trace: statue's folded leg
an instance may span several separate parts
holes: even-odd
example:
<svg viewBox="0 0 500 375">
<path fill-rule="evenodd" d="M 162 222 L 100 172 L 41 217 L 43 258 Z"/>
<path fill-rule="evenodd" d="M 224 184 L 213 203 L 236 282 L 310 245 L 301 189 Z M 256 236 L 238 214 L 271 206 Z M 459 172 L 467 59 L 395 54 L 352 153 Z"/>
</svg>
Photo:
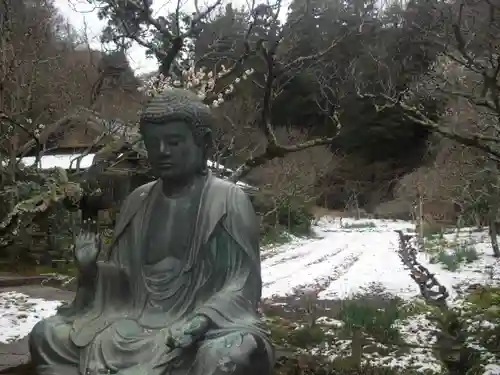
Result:
<svg viewBox="0 0 500 375">
<path fill-rule="evenodd" d="M 59 315 L 55 315 L 37 323 L 30 334 L 29 341 L 30 352 L 32 361 L 36 367 L 37 375 L 68 375 L 79 374 L 79 369 L 80 350 L 73 343 L 70 339 L 71 324 L 67 322 Z"/>
<path fill-rule="evenodd" d="M 193 375 L 226 375 L 230 374 L 235 375 L 270 375 L 270 362 L 264 343 L 261 338 L 248 333 L 233 332 L 221 337 L 206 340 L 200 347 L 196 356 L 194 371 Z"/>
</svg>

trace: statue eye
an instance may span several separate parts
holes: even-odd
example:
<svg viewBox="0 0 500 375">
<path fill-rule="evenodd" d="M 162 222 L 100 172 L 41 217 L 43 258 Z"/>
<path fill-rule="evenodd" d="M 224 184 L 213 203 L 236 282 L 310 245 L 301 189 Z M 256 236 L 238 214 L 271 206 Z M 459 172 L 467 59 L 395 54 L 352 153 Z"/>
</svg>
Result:
<svg viewBox="0 0 500 375">
<path fill-rule="evenodd" d="M 160 142 L 157 138 L 144 138 L 144 142 L 145 146 L 154 147 L 155 147 L 159 146 Z"/>
</svg>

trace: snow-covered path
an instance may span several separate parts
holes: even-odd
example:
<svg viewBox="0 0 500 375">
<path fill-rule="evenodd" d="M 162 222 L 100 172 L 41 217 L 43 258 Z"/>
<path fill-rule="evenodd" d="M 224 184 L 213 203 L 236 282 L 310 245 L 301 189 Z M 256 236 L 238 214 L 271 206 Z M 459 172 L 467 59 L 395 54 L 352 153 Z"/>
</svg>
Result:
<svg viewBox="0 0 500 375">
<path fill-rule="evenodd" d="M 323 221 L 318 228 L 318 233 L 322 238 L 303 243 L 292 243 L 271 250 L 262 263 L 262 276 L 264 281 L 263 298 L 269 298 L 275 295 L 285 295 L 291 293 L 296 289 L 306 288 L 307 289 L 319 287 L 321 291 L 319 297 L 323 299 L 341 299 L 354 294 L 382 288 L 387 292 L 411 298 L 419 294 L 418 289 L 402 265 L 397 254 L 398 244 L 398 237 L 394 230 L 410 228 L 407 222 L 380 222 L 377 226 L 367 223 L 365 228 L 362 222 L 357 222 L 357 228 L 344 228 L 332 221 Z"/>
<path fill-rule="evenodd" d="M 285 245 L 264 251 L 265 256 L 262 263 L 263 291 L 263 298 L 293 294 L 297 289 L 316 290 L 320 299 L 342 299 L 358 294 L 364 294 L 372 292 L 392 294 L 404 299 L 410 299 L 419 295 L 419 289 L 402 264 L 398 256 L 398 236 L 396 230 L 412 231 L 412 223 L 401 221 L 375 220 L 344 220 L 341 227 L 339 221 L 323 219 L 316 229 L 321 239 L 297 240 Z M 463 284 L 479 283 L 486 281 L 485 267 L 496 261 L 485 255 L 489 250 L 484 238 L 475 238 L 480 258 L 470 265 L 465 265 L 455 272 L 446 271 L 441 264 L 431 264 L 428 254 L 419 253 L 419 261 L 437 275 L 439 281 L 453 294 L 454 287 Z"/>
</svg>

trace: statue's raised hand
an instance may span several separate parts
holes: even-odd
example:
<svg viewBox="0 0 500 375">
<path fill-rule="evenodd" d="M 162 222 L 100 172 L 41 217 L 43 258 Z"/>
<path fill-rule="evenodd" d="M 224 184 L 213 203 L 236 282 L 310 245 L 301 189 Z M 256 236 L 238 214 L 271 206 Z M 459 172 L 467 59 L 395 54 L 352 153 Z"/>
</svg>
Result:
<svg viewBox="0 0 500 375">
<path fill-rule="evenodd" d="M 97 259 L 99 255 L 101 248 L 101 243 L 99 235 L 89 232 L 83 231 L 75 237 L 74 252 L 74 256 L 77 267 L 80 271 L 85 272 L 92 270 L 96 267 Z"/>
</svg>

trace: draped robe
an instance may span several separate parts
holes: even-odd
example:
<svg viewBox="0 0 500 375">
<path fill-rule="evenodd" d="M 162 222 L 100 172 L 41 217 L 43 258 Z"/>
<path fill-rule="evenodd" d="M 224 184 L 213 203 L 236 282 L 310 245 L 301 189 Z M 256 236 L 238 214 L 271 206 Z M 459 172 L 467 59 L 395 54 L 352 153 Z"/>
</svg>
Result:
<svg viewBox="0 0 500 375">
<path fill-rule="evenodd" d="M 264 375 L 270 372 L 273 362 L 273 350 L 257 313 L 262 284 L 260 272 L 257 219 L 249 199 L 239 187 L 209 174 L 200 192 L 189 240 L 182 249 L 164 249 L 164 256 L 151 264 L 146 263 L 145 256 L 151 234 L 148 228 L 156 218 L 152 214 L 162 192 L 162 181 L 157 181 L 139 187 L 128 197 L 121 210 L 107 260 L 98 264 L 98 275 L 93 284 L 81 283 L 74 301 L 54 316 L 38 323 L 30 334 L 30 347 L 33 361 L 40 375 L 81 374 L 105 373 L 163 375 L 203 375 L 225 373 L 245 374 L 259 371 Z M 181 332 L 195 315 L 207 316 L 212 324 L 206 336 L 191 349 L 167 349 L 166 343 L 168 332 Z"/>
</svg>

